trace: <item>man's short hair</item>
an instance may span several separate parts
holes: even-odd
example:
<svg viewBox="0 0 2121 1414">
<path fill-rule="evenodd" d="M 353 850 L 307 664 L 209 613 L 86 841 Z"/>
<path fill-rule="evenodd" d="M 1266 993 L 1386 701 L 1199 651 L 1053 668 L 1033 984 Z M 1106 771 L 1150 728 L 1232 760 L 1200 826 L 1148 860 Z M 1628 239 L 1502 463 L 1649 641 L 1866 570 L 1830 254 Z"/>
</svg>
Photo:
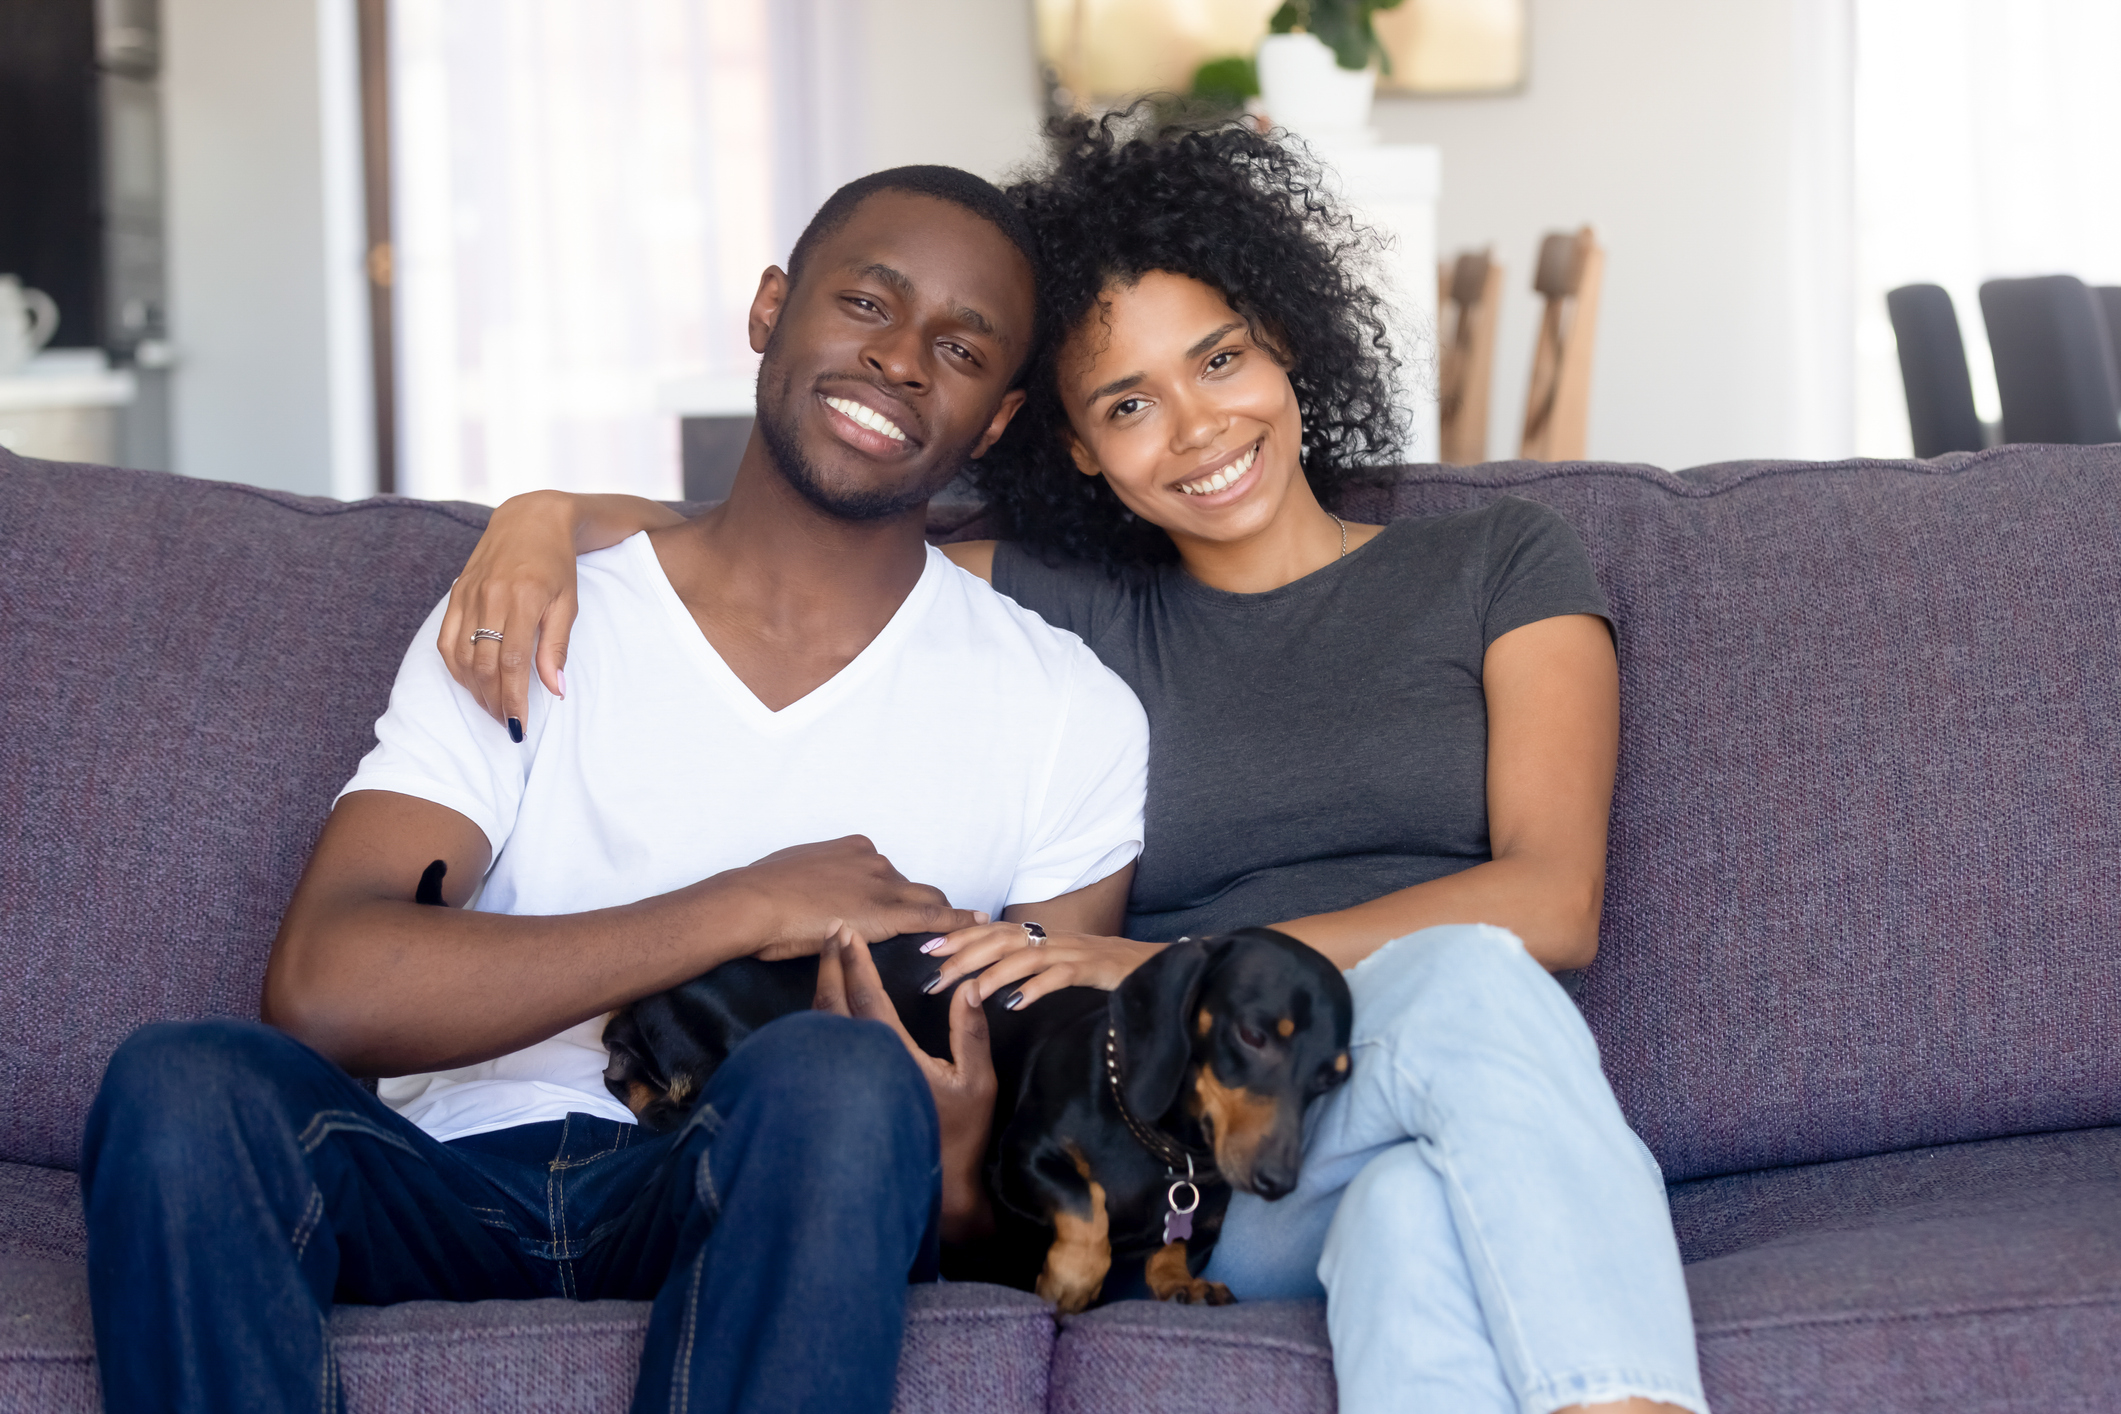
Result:
<svg viewBox="0 0 2121 1414">
<path fill-rule="evenodd" d="M 792 284 L 800 280 L 803 268 L 815 246 L 842 228 L 862 201 L 877 192 L 896 191 L 921 195 L 951 203 L 993 225 L 1015 245 L 1036 274 L 1038 264 L 1032 232 L 1017 206 L 995 185 L 964 170 L 938 165 L 918 165 L 893 168 L 863 176 L 839 188 L 817 211 L 799 237 L 788 260 L 788 273 Z"/>
</svg>

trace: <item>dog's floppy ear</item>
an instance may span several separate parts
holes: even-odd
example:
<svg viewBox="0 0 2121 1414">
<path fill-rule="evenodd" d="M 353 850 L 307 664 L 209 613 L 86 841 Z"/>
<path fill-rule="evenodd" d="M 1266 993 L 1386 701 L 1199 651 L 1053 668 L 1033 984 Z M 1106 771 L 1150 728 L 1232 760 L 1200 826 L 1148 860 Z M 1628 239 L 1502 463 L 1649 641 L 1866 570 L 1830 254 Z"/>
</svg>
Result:
<svg viewBox="0 0 2121 1414">
<path fill-rule="evenodd" d="M 1165 1113 L 1176 1099 L 1191 1052 L 1193 1037 L 1190 1023 L 1209 965 L 1226 945 L 1186 940 L 1164 946 L 1157 955 L 1134 970 L 1114 992 L 1107 1006 L 1115 1037 L 1126 1106 L 1141 1120 L 1150 1124 Z"/>
</svg>

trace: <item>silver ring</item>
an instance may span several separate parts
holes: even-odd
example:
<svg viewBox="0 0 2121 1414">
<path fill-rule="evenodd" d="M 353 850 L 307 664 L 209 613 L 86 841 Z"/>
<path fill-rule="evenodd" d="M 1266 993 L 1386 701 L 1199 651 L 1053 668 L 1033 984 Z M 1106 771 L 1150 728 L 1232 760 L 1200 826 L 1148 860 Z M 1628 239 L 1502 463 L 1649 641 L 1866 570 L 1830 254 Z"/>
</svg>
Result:
<svg viewBox="0 0 2121 1414">
<path fill-rule="evenodd" d="M 498 643 L 502 642 L 504 636 L 501 632 L 483 628 L 472 631 L 471 639 L 474 644 L 483 639 L 490 640 Z"/>
<path fill-rule="evenodd" d="M 1024 922 L 1019 925 L 1023 928 L 1027 936 L 1027 945 L 1033 947 L 1041 947 L 1047 944 L 1047 933 L 1041 925 L 1035 922 Z"/>
</svg>

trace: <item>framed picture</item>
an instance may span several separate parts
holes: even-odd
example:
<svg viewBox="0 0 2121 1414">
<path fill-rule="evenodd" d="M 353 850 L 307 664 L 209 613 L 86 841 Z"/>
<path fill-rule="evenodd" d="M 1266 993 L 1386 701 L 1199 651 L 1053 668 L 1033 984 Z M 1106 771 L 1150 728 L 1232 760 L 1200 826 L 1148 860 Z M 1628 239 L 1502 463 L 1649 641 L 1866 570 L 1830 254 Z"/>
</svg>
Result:
<svg viewBox="0 0 2121 1414">
<path fill-rule="evenodd" d="M 1392 60 L 1391 71 L 1380 75 L 1379 91 L 1435 96 L 1503 93 L 1521 90 L 1526 82 L 1526 0 L 1405 0 L 1395 9 L 1376 13 L 1373 24 Z"/>
<path fill-rule="evenodd" d="M 1033 0 L 1041 55 L 1066 104 L 1098 103 L 1148 91 L 1187 91 L 1199 66 L 1215 59 L 1251 56 L 1282 0 Z M 1439 96 L 1513 92 L 1522 88 L 1526 78 L 1527 0 L 1402 0 L 1398 6 L 1375 14 L 1375 29 L 1390 59 L 1389 71 L 1380 74 L 1380 92 Z"/>
</svg>

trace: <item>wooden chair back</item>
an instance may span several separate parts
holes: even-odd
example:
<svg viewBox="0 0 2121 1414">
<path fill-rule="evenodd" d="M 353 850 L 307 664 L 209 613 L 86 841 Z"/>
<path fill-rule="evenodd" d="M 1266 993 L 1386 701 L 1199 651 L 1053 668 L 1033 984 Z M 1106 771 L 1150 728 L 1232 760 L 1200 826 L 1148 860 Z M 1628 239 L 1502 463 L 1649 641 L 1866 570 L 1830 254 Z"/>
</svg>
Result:
<svg viewBox="0 0 2121 1414">
<path fill-rule="evenodd" d="M 1496 332 L 1504 271 L 1489 249 L 1464 253 L 1440 268 L 1439 339 L 1442 351 L 1439 385 L 1440 461 L 1461 465 L 1485 462 Z"/>
<path fill-rule="evenodd" d="M 1546 298 L 1528 392 L 1520 455 L 1526 459 L 1553 461 L 1585 458 L 1590 374 L 1604 257 L 1590 226 L 1573 233 L 1554 233 L 1543 240 L 1533 289 Z"/>
</svg>

